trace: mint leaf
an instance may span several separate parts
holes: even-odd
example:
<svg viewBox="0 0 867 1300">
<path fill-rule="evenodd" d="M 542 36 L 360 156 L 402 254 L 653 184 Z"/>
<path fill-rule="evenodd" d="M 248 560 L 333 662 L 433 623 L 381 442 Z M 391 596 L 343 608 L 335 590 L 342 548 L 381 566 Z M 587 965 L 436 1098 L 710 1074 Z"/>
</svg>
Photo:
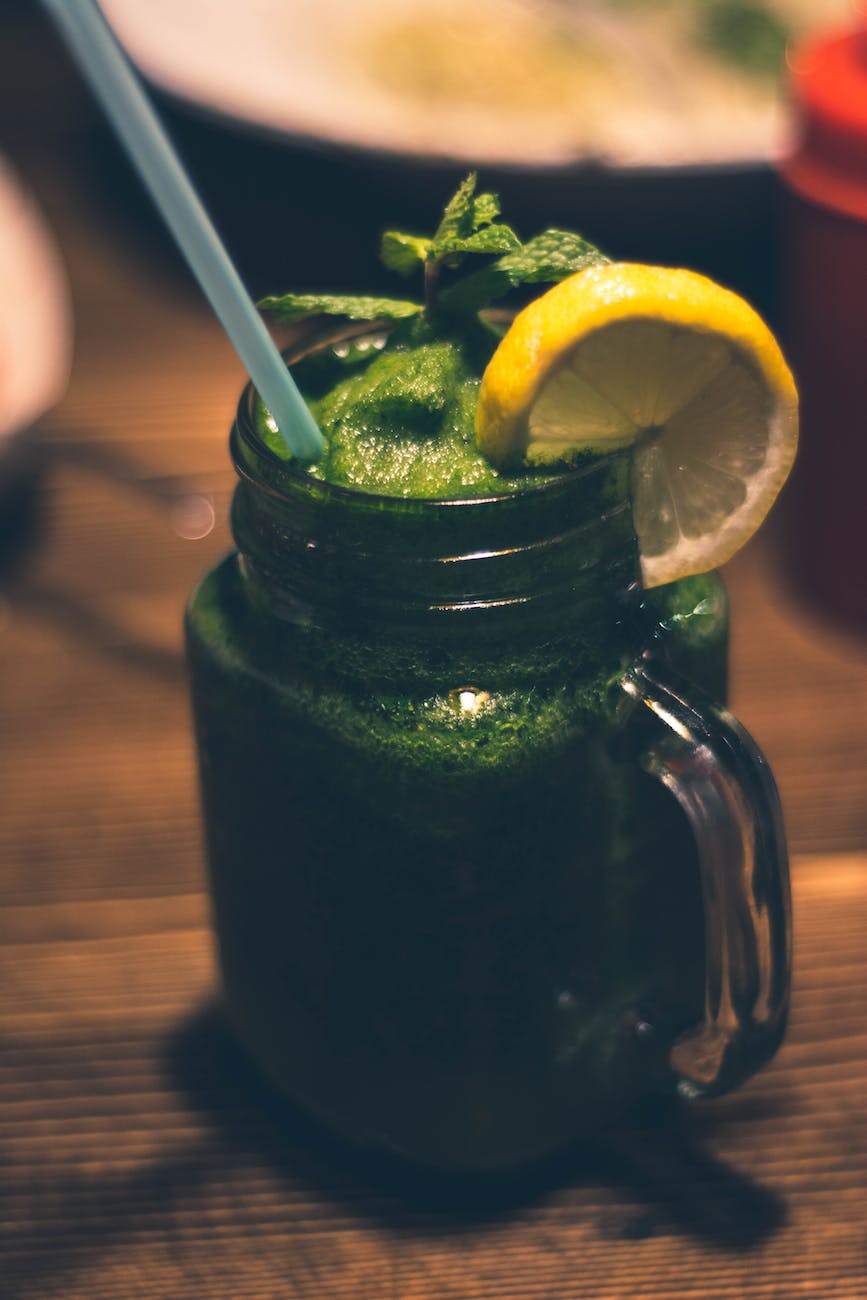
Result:
<svg viewBox="0 0 867 1300">
<path fill-rule="evenodd" d="M 455 236 L 439 242 L 436 246 L 437 255 L 448 258 L 451 254 L 470 252 L 492 254 L 511 252 L 522 248 L 521 242 L 511 228 L 502 224 L 491 224 L 465 238 Z"/>
<path fill-rule="evenodd" d="M 474 197 L 477 180 L 477 173 L 473 172 L 467 176 L 446 206 L 443 216 L 434 236 L 435 253 L 440 242 L 452 237 L 469 237 L 474 231 Z"/>
<path fill-rule="evenodd" d="M 318 294 L 287 294 L 266 296 L 258 304 L 260 310 L 268 313 L 279 323 L 290 323 L 318 314 L 347 318 L 351 320 L 404 319 L 421 313 L 422 307 L 418 303 L 388 298 Z"/>
<path fill-rule="evenodd" d="M 411 235 L 395 231 L 386 231 L 382 236 L 380 252 L 381 259 L 387 268 L 405 276 L 410 274 L 425 262 L 432 247 L 431 239 Z"/>
<path fill-rule="evenodd" d="M 444 289 L 439 296 L 440 305 L 450 311 L 466 311 L 477 310 L 505 296 L 511 289 L 523 284 L 557 282 L 589 266 L 609 262 L 608 258 L 588 241 L 571 232 L 549 229 L 529 241 L 516 251 L 508 253 L 492 264 Z"/>
<path fill-rule="evenodd" d="M 488 225 L 495 221 L 501 210 L 498 197 L 492 193 L 484 193 L 475 197 L 473 204 L 473 215 L 472 222 L 474 231 L 483 226 Z"/>
</svg>

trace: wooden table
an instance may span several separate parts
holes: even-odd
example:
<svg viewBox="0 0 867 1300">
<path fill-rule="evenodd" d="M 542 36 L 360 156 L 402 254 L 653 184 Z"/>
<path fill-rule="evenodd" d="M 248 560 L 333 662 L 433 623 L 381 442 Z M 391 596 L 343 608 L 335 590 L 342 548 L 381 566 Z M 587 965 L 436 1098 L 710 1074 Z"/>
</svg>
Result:
<svg viewBox="0 0 867 1300">
<path fill-rule="evenodd" d="M 19 8 L 0 23 L 0 120 L 9 146 L 54 224 L 68 263 L 77 316 L 77 357 L 69 395 L 34 434 L 40 485 L 30 535 L 4 557 L 0 610 L 0 966 L 0 1197 L 0 1294 L 9 1300 L 240 1299 L 288 1297 L 623 1300 L 628 1297 L 781 1300 L 867 1297 L 867 649 L 798 605 L 782 579 L 772 529 L 732 563 L 734 705 L 769 754 L 781 786 L 794 856 L 796 971 L 791 1032 L 775 1063 L 737 1094 L 683 1113 L 643 1115 L 534 1180 L 492 1195 L 404 1185 L 360 1163 L 280 1111 L 226 1037 L 217 1012 L 179 626 L 184 598 L 196 578 L 229 544 L 226 519 L 231 480 L 224 439 L 242 373 L 218 329 L 175 263 L 112 210 L 81 167 L 94 114 L 55 48 L 32 49 L 36 20 Z"/>
</svg>

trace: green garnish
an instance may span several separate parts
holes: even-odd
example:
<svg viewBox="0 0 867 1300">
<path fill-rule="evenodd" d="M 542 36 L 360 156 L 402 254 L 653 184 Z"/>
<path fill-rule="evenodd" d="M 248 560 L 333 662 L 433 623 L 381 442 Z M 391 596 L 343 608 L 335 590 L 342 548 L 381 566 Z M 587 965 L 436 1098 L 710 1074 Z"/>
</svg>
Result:
<svg viewBox="0 0 867 1300">
<path fill-rule="evenodd" d="M 434 336 L 453 335 L 462 318 L 469 328 L 477 327 L 477 313 L 506 297 L 510 291 L 524 284 L 557 282 L 592 264 L 609 261 L 595 246 L 572 232 L 549 229 L 524 244 L 510 227 L 497 221 L 500 211 L 499 199 L 493 193 L 476 193 L 477 175 L 469 174 L 447 204 L 436 232 L 429 237 L 389 230 L 382 237 L 380 256 L 386 267 L 405 277 L 421 269 L 424 277 L 424 301 L 344 295 L 291 294 L 269 295 L 258 304 L 282 324 L 320 315 L 352 320 L 406 321 L 422 315 Z M 474 268 L 469 275 L 457 275 L 469 258 Z M 477 269 L 480 258 L 488 261 Z"/>
</svg>

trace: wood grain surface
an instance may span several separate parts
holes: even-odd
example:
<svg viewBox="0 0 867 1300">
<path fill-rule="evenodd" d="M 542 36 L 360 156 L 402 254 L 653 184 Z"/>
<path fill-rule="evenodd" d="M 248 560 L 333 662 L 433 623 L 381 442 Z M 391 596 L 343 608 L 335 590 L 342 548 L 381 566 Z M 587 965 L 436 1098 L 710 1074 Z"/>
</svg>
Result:
<svg viewBox="0 0 867 1300">
<path fill-rule="evenodd" d="M 0 125 L 7 148 L 53 223 L 67 263 L 76 309 L 76 367 L 67 399 L 30 435 L 16 488 L 20 517 L 0 550 L 0 1289 L 3 1300 L 182 1300 L 350 1297 L 390 1300 L 530 1299 L 857 1300 L 867 1296 L 867 655 L 864 640 L 821 621 L 791 590 L 781 540 L 771 526 L 726 571 L 733 604 L 732 691 L 735 709 L 768 753 L 780 784 L 794 856 L 796 971 L 791 1033 L 775 1062 L 734 1096 L 683 1111 L 653 1109 L 525 1180 L 490 1187 L 423 1181 L 353 1156 L 285 1109 L 252 1074 L 222 1026 L 216 995 L 180 639 L 182 603 L 198 575 L 229 546 L 227 429 L 242 377 L 239 364 L 148 215 L 114 202 L 92 107 L 31 7 L 13 6 L 0 19 Z"/>
</svg>

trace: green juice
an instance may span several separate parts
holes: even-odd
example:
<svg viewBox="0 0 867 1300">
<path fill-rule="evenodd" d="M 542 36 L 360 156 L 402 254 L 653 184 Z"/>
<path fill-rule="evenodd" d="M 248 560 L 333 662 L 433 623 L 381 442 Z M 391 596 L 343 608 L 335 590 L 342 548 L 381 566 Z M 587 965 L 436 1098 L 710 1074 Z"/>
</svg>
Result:
<svg viewBox="0 0 867 1300">
<path fill-rule="evenodd" d="M 675 798 L 638 763 L 646 723 L 621 684 L 631 665 L 648 655 L 719 700 L 725 692 L 727 613 L 721 581 L 712 573 L 645 594 L 640 589 L 626 454 L 582 458 L 560 470 L 493 471 L 472 443 L 472 415 L 483 356 L 440 342 L 422 360 L 413 349 L 391 353 L 370 335 L 315 352 L 293 369 L 326 435 L 327 453 L 309 472 L 288 462 L 263 413 L 246 395 L 231 438 L 240 481 L 232 510 L 237 550 L 203 579 L 188 607 L 186 630 L 216 928 L 228 1015 L 256 1062 L 289 1097 L 349 1140 L 445 1169 L 489 1169 L 530 1161 L 584 1134 L 650 1091 L 674 1087 L 667 1056 L 679 1034 L 703 1015 L 705 944 L 699 869 L 692 834 Z"/>
<path fill-rule="evenodd" d="M 327 348 L 309 353 L 300 372 L 308 402 L 326 437 L 321 460 L 304 471 L 316 479 L 386 497 L 445 499 L 509 494 L 552 479 L 564 472 L 529 466 L 506 470 L 493 466 L 475 447 L 474 422 L 482 370 L 493 352 L 496 336 L 481 330 L 469 337 L 428 337 L 429 331 L 416 327 L 416 338 L 392 345 L 385 331 L 355 331 Z M 279 458 L 288 457 L 282 438 L 270 424 L 260 403 L 253 414 L 258 435 Z"/>
</svg>

